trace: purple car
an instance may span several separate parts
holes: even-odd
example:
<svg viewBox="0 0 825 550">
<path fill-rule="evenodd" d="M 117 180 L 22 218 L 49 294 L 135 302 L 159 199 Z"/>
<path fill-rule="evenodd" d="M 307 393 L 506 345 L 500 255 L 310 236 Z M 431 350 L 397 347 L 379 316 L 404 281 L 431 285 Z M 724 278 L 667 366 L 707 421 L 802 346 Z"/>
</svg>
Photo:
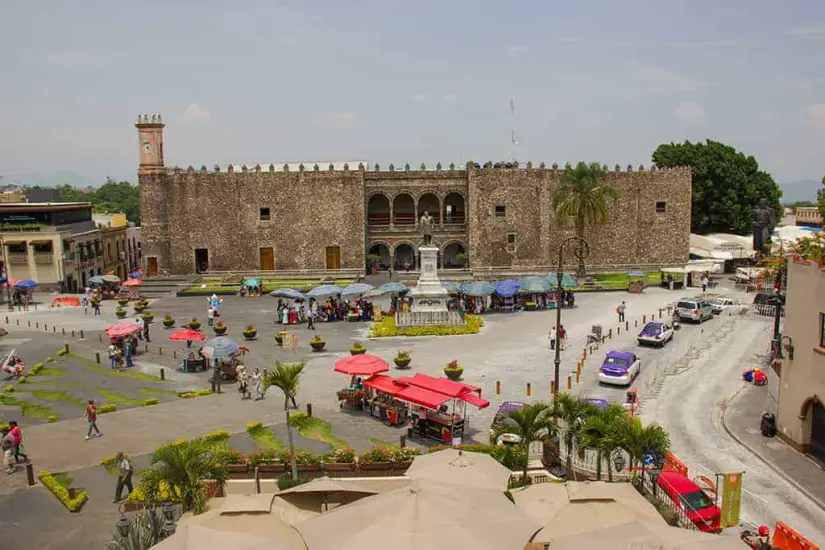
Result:
<svg viewBox="0 0 825 550">
<path fill-rule="evenodd" d="M 606 356 L 599 371 L 598 378 L 599 382 L 612 385 L 629 386 L 635 378 L 640 373 L 640 360 L 634 353 L 623 351 L 610 351 Z"/>
<path fill-rule="evenodd" d="M 502 422 L 510 412 L 520 410 L 528 404 L 521 402 L 514 402 L 506 401 L 499 406 L 491 426 L 491 436 L 494 431 L 494 428 Z M 518 435 L 505 433 L 498 437 L 494 444 L 500 445 L 504 444 L 513 445 L 520 443 L 521 439 Z"/>
<path fill-rule="evenodd" d="M 602 410 L 608 409 L 609 404 L 607 400 L 594 398 L 583 398 L 582 401 L 593 405 L 597 407 Z"/>
<path fill-rule="evenodd" d="M 652 345 L 662 347 L 674 337 L 674 330 L 671 326 L 664 322 L 652 321 L 647 323 L 637 337 L 638 345 Z"/>
</svg>

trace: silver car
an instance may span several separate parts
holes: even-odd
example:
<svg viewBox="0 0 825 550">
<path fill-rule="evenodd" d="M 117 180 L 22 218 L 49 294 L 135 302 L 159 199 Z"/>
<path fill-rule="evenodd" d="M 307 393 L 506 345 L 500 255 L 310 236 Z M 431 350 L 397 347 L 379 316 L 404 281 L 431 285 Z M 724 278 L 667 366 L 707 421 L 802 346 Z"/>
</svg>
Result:
<svg viewBox="0 0 825 550">
<path fill-rule="evenodd" d="M 676 305 L 676 311 L 680 320 L 685 320 L 700 323 L 713 317 L 713 310 L 711 304 L 706 300 L 699 298 L 681 298 Z"/>
</svg>

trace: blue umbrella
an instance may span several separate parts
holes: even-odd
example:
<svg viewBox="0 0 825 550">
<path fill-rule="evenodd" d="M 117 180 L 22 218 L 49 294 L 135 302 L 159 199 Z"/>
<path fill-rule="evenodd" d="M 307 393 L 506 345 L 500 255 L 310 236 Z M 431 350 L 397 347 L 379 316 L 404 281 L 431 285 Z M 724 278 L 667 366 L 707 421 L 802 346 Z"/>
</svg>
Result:
<svg viewBox="0 0 825 550">
<path fill-rule="evenodd" d="M 89 277 L 88 282 L 90 284 L 101 284 L 105 283 L 101 276 L 91 276 L 93 277 Z"/>
<path fill-rule="evenodd" d="M 443 288 L 449 293 L 458 293 L 460 289 L 460 285 L 456 283 L 452 282 L 448 282 L 442 281 L 442 288 Z"/>
<path fill-rule="evenodd" d="M 260 280 L 256 278 L 247 278 L 244 283 L 246 287 L 253 287 L 260 286 L 261 284 Z"/>
<path fill-rule="evenodd" d="M 218 336 L 205 341 L 201 349 L 201 353 L 208 359 L 211 359 L 215 357 L 222 358 L 229 358 L 239 353 L 240 347 L 238 343 L 226 336 Z"/>
<path fill-rule="evenodd" d="M 495 283 L 495 291 L 497 295 L 504 297 L 510 297 L 516 294 L 519 289 L 519 285 L 518 281 L 512 280 L 503 280 Z"/>
<path fill-rule="evenodd" d="M 551 287 L 549 280 L 538 276 L 529 276 L 522 278 L 519 282 L 519 292 L 525 294 L 543 294 L 549 291 Z"/>
<path fill-rule="evenodd" d="M 276 297 L 280 298 L 284 298 L 299 301 L 305 301 L 306 297 L 302 293 L 297 290 L 289 288 L 282 288 L 271 292 L 270 295 Z"/>
<path fill-rule="evenodd" d="M 342 293 L 343 289 L 335 285 L 330 284 L 326 284 L 314 288 L 307 293 L 307 296 L 314 297 L 319 297 L 333 295 L 338 295 Z"/>
<path fill-rule="evenodd" d="M 22 280 L 18 282 L 15 286 L 16 288 L 29 289 L 39 286 L 39 285 L 40 284 L 35 281 L 29 279 L 23 280 Z"/>
<path fill-rule="evenodd" d="M 129 275 L 130 278 L 142 278 L 144 274 L 142 270 L 138 270 L 131 272 Z"/>
<path fill-rule="evenodd" d="M 577 280 L 569 273 L 563 273 L 562 282 L 562 288 L 574 288 L 578 286 Z M 557 273 L 551 273 L 545 278 L 550 284 L 552 289 L 557 287 Z"/>
<path fill-rule="evenodd" d="M 391 283 L 386 283 L 363 294 L 363 297 L 368 298 L 376 297 L 388 294 L 398 293 L 396 294 L 405 293 L 410 290 L 409 287 L 397 282 L 389 282 Z"/>
<path fill-rule="evenodd" d="M 496 289 L 492 284 L 485 282 L 473 282 L 471 283 L 464 283 L 459 286 L 459 293 L 469 296 L 477 297 L 490 295 L 494 293 Z"/>
<path fill-rule="evenodd" d="M 364 294 L 366 292 L 373 290 L 374 288 L 373 286 L 365 283 L 353 283 L 344 288 L 341 293 L 342 296 L 352 296 Z"/>
</svg>

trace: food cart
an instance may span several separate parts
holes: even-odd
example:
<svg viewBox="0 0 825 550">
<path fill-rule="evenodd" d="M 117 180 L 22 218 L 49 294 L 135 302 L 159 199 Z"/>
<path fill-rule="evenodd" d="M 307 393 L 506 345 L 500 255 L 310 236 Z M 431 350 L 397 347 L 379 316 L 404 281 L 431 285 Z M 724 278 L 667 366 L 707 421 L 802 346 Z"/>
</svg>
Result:
<svg viewBox="0 0 825 550">
<path fill-rule="evenodd" d="M 378 357 L 370 354 L 359 354 L 337 361 L 333 371 L 351 376 L 350 385 L 337 392 L 337 397 L 340 408 L 352 411 L 365 409 L 365 401 L 370 395 L 365 389 L 365 384 L 362 379 L 370 377 L 389 370 L 389 363 Z"/>
<path fill-rule="evenodd" d="M 403 425 L 407 423 L 408 415 L 408 407 L 407 403 L 396 398 L 405 386 L 398 384 L 390 376 L 376 375 L 363 382 L 367 393 L 364 397 L 364 408 L 371 416 L 379 419 L 389 426 Z"/>
</svg>

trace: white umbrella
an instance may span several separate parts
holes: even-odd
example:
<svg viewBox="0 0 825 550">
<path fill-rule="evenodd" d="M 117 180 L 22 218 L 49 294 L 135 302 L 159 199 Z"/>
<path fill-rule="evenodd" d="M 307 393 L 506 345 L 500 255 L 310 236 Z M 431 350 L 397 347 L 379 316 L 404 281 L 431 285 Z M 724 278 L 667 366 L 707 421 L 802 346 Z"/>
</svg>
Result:
<svg viewBox="0 0 825 550">
<path fill-rule="evenodd" d="M 212 529 L 197 525 L 183 526 L 178 532 L 154 546 L 153 550 L 223 550 L 227 549 L 238 550 L 289 550 L 289 547 L 280 540 L 271 536 L 250 534 L 242 532 L 225 531 Z"/>
<path fill-rule="evenodd" d="M 738 536 L 715 535 L 676 527 L 657 525 L 645 522 L 635 522 L 602 529 L 583 534 L 553 539 L 551 546 L 553 550 L 716 550 L 742 550 L 743 544 Z"/>
<path fill-rule="evenodd" d="M 405 474 L 407 477 L 441 484 L 467 486 L 502 491 L 506 491 L 512 472 L 488 454 L 469 452 L 452 449 L 446 449 L 437 452 L 416 456 Z"/>
</svg>

